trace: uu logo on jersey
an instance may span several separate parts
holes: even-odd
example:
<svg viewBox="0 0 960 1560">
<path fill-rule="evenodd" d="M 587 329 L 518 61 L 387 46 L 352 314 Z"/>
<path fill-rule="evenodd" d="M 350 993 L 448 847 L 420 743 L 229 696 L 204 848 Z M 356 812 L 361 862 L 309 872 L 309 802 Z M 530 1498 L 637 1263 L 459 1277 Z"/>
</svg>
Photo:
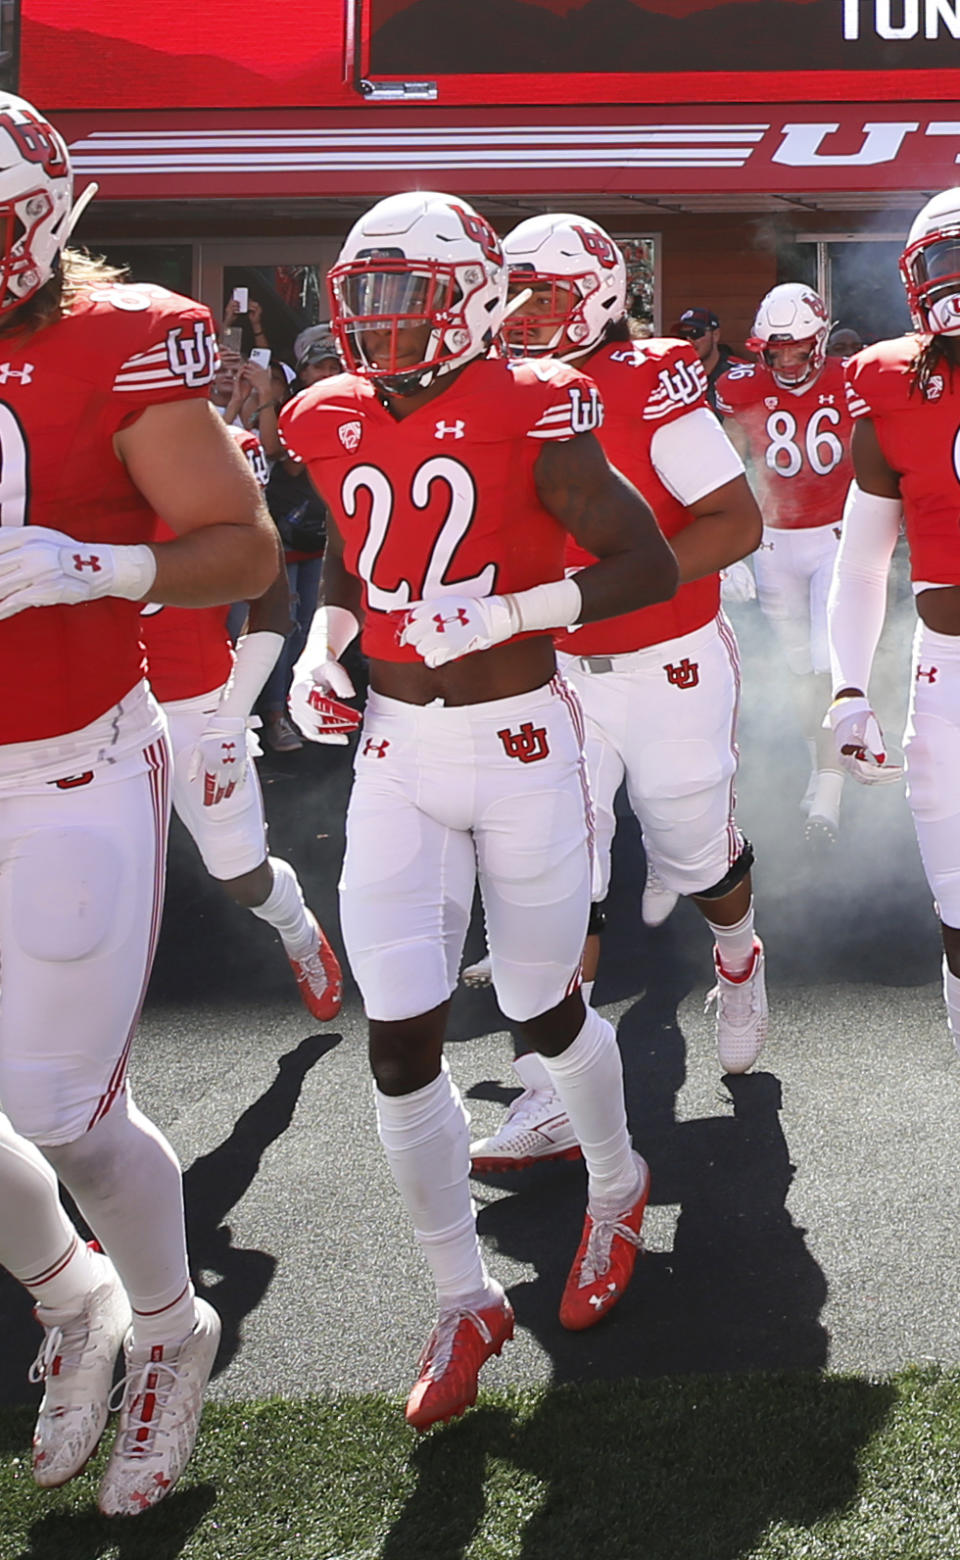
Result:
<svg viewBox="0 0 960 1560">
<path fill-rule="evenodd" d="M 597 387 L 593 384 L 586 398 L 578 385 L 573 385 L 568 388 L 571 405 L 570 426 L 575 435 L 592 431 L 602 426 L 604 411 Z"/>
<path fill-rule="evenodd" d="M 192 388 L 210 383 L 213 379 L 217 363 L 217 345 L 215 339 L 206 328 L 203 321 L 197 320 L 190 331 L 185 326 L 174 326 L 167 333 L 166 344 L 168 361 L 171 372 Z"/>
</svg>

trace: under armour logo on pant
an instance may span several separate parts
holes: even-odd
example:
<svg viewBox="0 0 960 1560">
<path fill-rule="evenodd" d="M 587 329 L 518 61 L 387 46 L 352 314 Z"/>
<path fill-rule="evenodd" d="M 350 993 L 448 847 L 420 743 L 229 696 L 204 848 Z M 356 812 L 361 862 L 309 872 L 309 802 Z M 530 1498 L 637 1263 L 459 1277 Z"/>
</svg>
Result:
<svg viewBox="0 0 960 1560">
<path fill-rule="evenodd" d="M 938 667 L 932 666 L 928 671 L 918 666 L 916 674 L 916 679 L 925 678 L 932 684 L 936 681 L 938 673 Z"/>
<path fill-rule="evenodd" d="M 390 744 L 390 739 L 385 739 L 379 742 L 379 743 L 368 737 L 363 748 L 363 756 L 371 755 L 380 758 L 384 757 Z"/>
</svg>

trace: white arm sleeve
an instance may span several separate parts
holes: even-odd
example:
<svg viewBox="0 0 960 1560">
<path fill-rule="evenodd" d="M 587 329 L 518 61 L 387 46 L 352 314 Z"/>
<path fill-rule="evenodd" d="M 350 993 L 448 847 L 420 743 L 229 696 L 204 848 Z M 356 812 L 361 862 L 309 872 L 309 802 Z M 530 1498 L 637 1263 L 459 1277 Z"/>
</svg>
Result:
<svg viewBox="0 0 960 1560">
<path fill-rule="evenodd" d="M 854 480 L 849 487 L 844 513 L 842 534 L 828 599 L 828 628 L 833 692 L 849 687 L 867 691 L 871 668 L 886 612 L 886 586 L 891 558 L 897 541 L 902 510 L 901 500 L 865 493 Z"/>
<path fill-rule="evenodd" d="M 744 464 L 719 421 L 707 407 L 702 406 L 655 430 L 651 443 L 651 459 L 658 476 L 670 493 L 686 507 L 744 473 Z"/>
</svg>

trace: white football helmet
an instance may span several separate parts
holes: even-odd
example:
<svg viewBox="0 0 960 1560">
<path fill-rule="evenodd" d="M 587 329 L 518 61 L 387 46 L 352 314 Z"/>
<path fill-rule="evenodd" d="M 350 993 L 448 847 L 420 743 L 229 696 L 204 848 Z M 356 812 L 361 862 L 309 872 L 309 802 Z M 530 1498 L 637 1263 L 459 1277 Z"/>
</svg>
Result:
<svg viewBox="0 0 960 1560">
<path fill-rule="evenodd" d="M 14 310 L 53 277 L 79 209 L 74 213 L 72 172 L 67 148 L 60 134 L 28 102 L 9 93 L 0 93 L 0 314 Z"/>
<path fill-rule="evenodd" d="M 620 320 L 626 312 L 627 274 L 623 254 L 611 237 L 595 221 L 567 213 L 553 213 L 530 218 L 519 224 L 504 238 L 504 252 L 509 269 L 511 291 L 550 286 L 551 293 L 543 298 L 538 312 L 526 312 L 523 301 L 512 313 L 509 308 L 503 334 L 508 350 L 515 355 L 554 355 L 566 361 L 592 349 L 602 340 L 607 324 Z M 546 326 L 554 327 L 546 343 L 531 339 Z"/>
<path fill-rule="evenodd" d="M 914 219 L 899 264 L 913 323 L 919 331 L 948 336 L 960 336 L 960 188 L 952 188 L 937 195 L 927 202 Z"/>
<path fill-rule="evenodd" d="M 499 239 L 490 224 L 466 202 L 442 193 L 415 191 L 386 198 L 372 207 L 352 228 L 328 277 L 332 323 L 348 370 L 366 376 L 391 395 L 410 395 L 488 350 L 500 330 L 506 301 L 507 274 Z M 420 328 L 423 342 L 412 347 L 405 333 Z"/>
<path fill-rule="evenodd" d="M 746 346 L 760 356 L 778 384 L 785 388 L 797 388 L 816 376 L 824 366 L 830 323 L 825 302 L 814 289 L 801 283 L 785 283 L 775 287 L 762 299 Z M 791 348 L 795 346 L 806 348 L 806 353 L 777 353 L 777 347 Z"/>
</svg>

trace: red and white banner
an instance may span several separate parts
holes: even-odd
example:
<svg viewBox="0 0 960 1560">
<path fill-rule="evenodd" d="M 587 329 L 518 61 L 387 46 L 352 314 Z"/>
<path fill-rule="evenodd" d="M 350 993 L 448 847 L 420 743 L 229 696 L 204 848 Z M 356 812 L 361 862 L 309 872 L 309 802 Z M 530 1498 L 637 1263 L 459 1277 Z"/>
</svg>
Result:
<svg viewBox="0 0 960 1560">
<path fill-rule="evenodd" d="M 697 106 L 495 111 L 381 108 L 378 112 L 322 110 L 110 113 L 65 113 L 52 116 L 68 141 L 80 183 L 96 178 L 104 198 L 198 198 L 376 196 L 417 185 L 473 193 L 603 192 L 650 194 L 934 190 L 960 183 L 960 107 L 940 103 Z"/>
</svg>

